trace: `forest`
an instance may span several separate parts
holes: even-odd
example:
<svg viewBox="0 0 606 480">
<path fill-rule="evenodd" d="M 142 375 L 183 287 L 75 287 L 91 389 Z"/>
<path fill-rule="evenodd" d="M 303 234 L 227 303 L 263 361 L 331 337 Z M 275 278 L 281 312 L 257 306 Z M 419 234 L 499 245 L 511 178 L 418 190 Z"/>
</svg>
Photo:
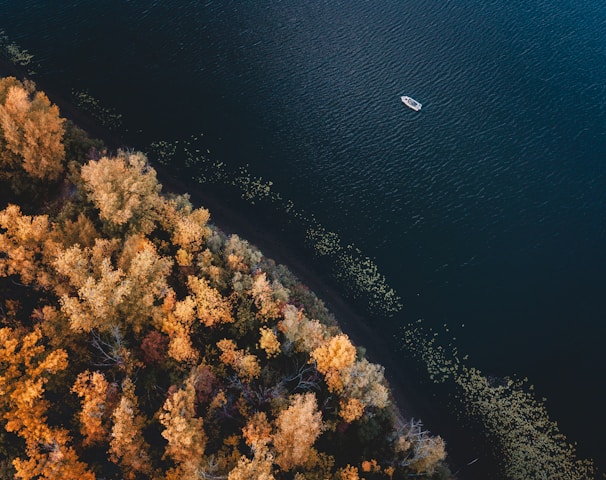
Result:
<svg viewBox="0 0 606 480">
<path fill-rule="evenodd" d="M 0 477 L 24 479 L 229 479 L 337 479 L 453 478 L 446 465 L 445 441 L 428 433 L 418 420 L 401 418 L 381 366 L 371 363 L 343 331 L 321 301 L 284 267 L 263 256 L 259 250 L 237 235 L 226 235 L 211 224 L 209 210 L 192 205 L 188 195 L 163 192 L 155 171 L 143 153 L 125 150 L 112 152 L 61 115 L 57 107 L 30 82 L 8 77 L 0 81 Z"/>
</svg>

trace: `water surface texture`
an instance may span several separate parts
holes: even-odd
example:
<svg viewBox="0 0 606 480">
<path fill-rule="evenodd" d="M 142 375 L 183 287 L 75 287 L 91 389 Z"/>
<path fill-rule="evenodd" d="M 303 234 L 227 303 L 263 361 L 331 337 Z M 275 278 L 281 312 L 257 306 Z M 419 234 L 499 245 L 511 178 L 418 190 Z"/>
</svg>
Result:
<svg viewBox="0 0 606 480">
<path fill-rule="evenodd" d="M 606 266 L 606 8 L 602 2 L 562 0 L 511 1 L 477 0 L 347 0 L 83 1 L 0 0 L 0 30 L 35 55 L 40 64 L 39 79 L 66 94 L 83 90 L 124 115 L 124 126 L 142 146 L 158 139 L 184 139 L 203 131 L 214 157 L 234 166 L 247 163 L 251 172 L 274 182 L 274 188 L 373 258 L 404 301 L 403 311 L 376 329 L 387 345 L 400 326 L 421 317 L 438 328 L 446 323 L 471 364 L 490 374 L 528 376 L 566 436 L 579 443 L 580 452 L 603 462 L 605 414 Z M 402 106 L 398 97 L 406 93 L 424 104 L 419 113 Z"/>
</svg>

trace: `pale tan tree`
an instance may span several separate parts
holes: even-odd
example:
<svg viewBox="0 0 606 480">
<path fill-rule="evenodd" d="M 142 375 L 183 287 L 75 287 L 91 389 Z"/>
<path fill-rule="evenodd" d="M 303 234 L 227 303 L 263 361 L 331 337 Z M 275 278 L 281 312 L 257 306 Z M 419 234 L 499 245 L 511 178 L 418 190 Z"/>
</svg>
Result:
<svg viewBox="0 0 606 480">
<path fill-rule="evenodd" d="M 182 473 L 189 478 L 195 478 L 196 473 L 202 469 L 205 463 L 204 452 L 206 446 L 207 438 L 203 428 L 203 419 L 196 416 L 195 370 L 188 378 L 183 387 L 170 395 L 166 400 L 159 415 L 159 420 L 164 428 L 162 435 L 168 442 L 165 451 L 165 457 L 169 457 L 175 462 Z"/>
<path fill-rule="evenodd" d="M 284 471 L 288 471 L 307 462 L 316 453 L 313 446 L 323 430 L 322 415 L 318 410 L 315 394 L 310 393 L 292 395 L 289 407 L 281 411 L 275 421 L 276 430 L 273 440 L 273 445 L 276 453 L 275 461 Z"/>
<path fill-rule="evenodd" d="M 273 457 L 266 446 L 260 445 L 254 452 L 252 460 L 245 456 L 241 456 L 236 466 L 228 474 L 228 480 L 274 480 Z"/>
<path fill-rule="evenodd" d="M 283 318 L 278 324 L 278 328 L 285 336 L 289 343 L 293 345 L 295 351 L 308 353 L 321 346 L 330 336 L 328 328 L 317 320 L 311 320 L 307 318 L 302 310 L 298 309 L 293 304 L 287 304 L 282 312 Z"/>
<path fill-rule="evenodd" d="M 97 161 L 91 161 L 82 167 L 81 174 L 88 197 L 99 211 L 99 217 L 108 227 L 111 232 L 121 233 L 125 231 L 146 234 L 150 233 L 155 227 L 159 219 L 159 212 L 162 202 L 159 194 L 161 187 L 157 180 L 155 170 L 148 165 L 146 157 L 141 153 L 132 153 L 120 152 L 118 156 L 114 158 L 104 157 Z"/>
<path fill-rule="evenodd" d="M 385 408 L 390 404 L 389 395 L 389 390 L 384 375 L 384 367 L 370 362 L 366 358 L 358 360 L 348 367 L 343 369 L 340 375 L 343 386 L 343 390 L 342 395 L 346 398 L 357 399 L 366 406 L 381 408 Z"/>
<path fill-rule="evenodd" d="M 276 318 L 280 315 L 282 307 L 288 299 L 288 294 L 284 288 L 278 282 L 270 283 L 267 279 L 266 272 L 261 272 L 254 276 L 250 293 L 258 310 L 258 317 L 263 321 L 267 321 L 271 319 Z"/>
<path fill-rule="evenodd" d="M 65 294 L 61 296 L 62 311 L 67 315 L 74 330 L 88 332 L 94 328 L 105 332 L 116 326 L 127 326 L 137 333 L 149 323 L 159 321 L 162 316 L 161 308 L 155 304 L 167 293 L 167 278 L 173 261 L 158 255 L 152 243 L 138 235 L 127 237 L 116 266 L 111 259 L 116 252 L 117 242 L 97 239 L 93 248 L 83 248 L 77 245 L 59 252 L 54 263 L 57 272 L 68 278 L 75 294 Z"/>
</svg>

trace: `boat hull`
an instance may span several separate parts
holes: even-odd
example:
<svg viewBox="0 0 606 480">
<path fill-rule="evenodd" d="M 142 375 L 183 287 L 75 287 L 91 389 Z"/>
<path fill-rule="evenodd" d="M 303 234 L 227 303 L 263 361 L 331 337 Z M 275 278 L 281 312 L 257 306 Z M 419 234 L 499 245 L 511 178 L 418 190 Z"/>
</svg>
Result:
<svg viewBox="0 0 606 480">
<path fill-rule="evenodd" d="M 410 97 L 406 96 L 401 96 L 401 100 L 403 104 L 416 111 L 420 111 L 423 105 L 419 102 Z"/>
</svg>

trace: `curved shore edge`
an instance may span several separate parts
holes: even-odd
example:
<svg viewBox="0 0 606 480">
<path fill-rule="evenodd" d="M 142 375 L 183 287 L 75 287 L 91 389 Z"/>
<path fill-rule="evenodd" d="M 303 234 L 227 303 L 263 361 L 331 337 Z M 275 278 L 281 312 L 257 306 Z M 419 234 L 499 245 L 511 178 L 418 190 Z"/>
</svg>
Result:
<svg viewBox="0 0 606 480">
<path fill-rule="evenodd" d="M 235 233 L 242 236 L 253 245 L 259 245 L 265 257 L 287 266 L 299 280 L 305 283 L 325 304 L 328 310 L 336 317 L 339 327 L 352 339 L 353 343 L 367 349 L 369 361 L 379 363 L 387 368 L 386 375 L 394 401 L 402 417 L 410 418 L 414 416 L 415 408 L 410 395 L 405 392 L 413 390 L 412 385 L 402 386 L 408 383 L 404 377 L 395 373 L 399 370 L 396 365 L 380 355 L 381 347 L 364 316 L 357 311 L 343 297 L 334 286 L 315 271 L 282 242 L 270 233 L 255 226 L 253 222 L 235 209 L 227 207 L 216 196 L 199 190 L 191 191 L 191 186 L 172 176 L 168 170 L 163 167 L 154 165 L 154 169 L 159 173 L 158 177 L 163 186 L 163 193 L 171 193 L 188 192 L 194 207 L 202 206 L 209 209 L 213 216 L 211 223 L 227 234 Z M 95 120 L 80 111 L 67 100 L 49 90 L 45 90 L 49 97 L 61 110 L 61 116 L 72 121 L 95 138 L 101 138 L 111 148 L 125 147 L 126 141 L 96 124 Z M 10 65 L 4 65 L 0 61 L 0 77 L 13 76 L 24 78 L 17 69 Z"/>
<path fill-rule="evenodd" d="M 389 359 L 387 353 L 369 325 L 369 319 L 344 298 L 336 287 L 308 263 L 303 260 L 305 256 L 293 249 L 293 246 L 280 241 L 279 236 L 257 226 L 249 215 L 245 215 L 233 206 L 221 201 L 220 196 L 191 185 L 171 175 L 170 169 L 154 165 L 159 174 L 159 179 L 164 186 L 164 193 L 192 192 L 190 197 L 195 207 L 200 206 L 208 207 L 213 215 L 211 222 L 227 234 L 236 233 L 255 245 L 259 245 L 266 257 L 285 265 L 323 301 L 331 313 L 336 316 L 338 323 L 357 345 L 368 347 L 368 359 L 387 368 L 386 375 L 390 384 L 390 389 L 400 410 L 406 418 L 414 417 L 419 407 L 418 399 L 422 397 L 416 393 L 415 388 L 393 359 Z M 451 467 L 458 465 L 457 478 L 493 478 L 491 474 L 487 477 L 486 472 L 492 472 L 492 466 L 487 466 L 482 462 L 486 457 L 478 459 L 468 455 L 468 446 L 462 433 L 457 431 L 452 431 L 445 435 L 438 421 L 428 426 L 454 443 L 456 454 L 452 455 L 454 449 L 449 449 Z M 128 143 L 114 133 L 96 125 L 96 121 L 83 113 L 51 90 L 48 95 L 61 109 L 62 116 L 71 120 L 78 126 L 86 126 L 86 131 L 94 137 L 103 139 L 110 149 L 126 148 Z M 4 69 L 0 63 L 0 78 Z M 428 410 L 424 404 L 421 409 Z M 421 416 L 427 419 L 427 414 Z"/>
<path fill-rule="evenodd" d="M 386 348 L 373 332 L 369 319 L 344 296 L 330 279 L 314 270 L 313 263 L 304 261 L 306 253 L 300 250 L 295 253 L 292 248 L 270 231 L 261 229 L 246 215 L 222 201 L 216 194 L 177 178 L 168 168 L 155 162 L 153 166 L 163 187 L 164 192 L 187 193 L 195 207 L 202 206 L 209 209 L 211 216 L 210 222 L 227 234 L 236 233 L 260 249 L 265 256 L 288 267 L 291 272 L 323 301 L 328 309 L 335 317 L 339 325 L 355 344 L 365 348 L 368 359 L 385 367 L 385 376 L 389 383 L 393 398 L 402 418 L 421 418 L 429 430 L 442 436 L 446 441 L 448 454 L 447 462 L 460 480 L 464 480 L 494 474 L 494 467 L 488 458 L 483 458 L 474 444 L 477 438 L 470 438 L 470 432 L 458 428 L 453 417 L 446 419 L 444 411 L 439 412 L 434 408 L 435 398 L 429 403 L 417 386 L 394 358 L 393 352 Z M 119 132 L 110 130 L 102 125 L 96 118 L 74 105 L 73 100 L 41 82 L 39 86 L 60 109 L 61 115 L 71 121 L 94 138 L 101 139 L 111 151 L 129 148 L 128 140 Z M 0 55 L 0 77 L 13 76 L 22 80 L 27 78 L 25 72 Z M 449 428 L 444 428 L 445 423 L 449 423 Z"/>
</svg>

